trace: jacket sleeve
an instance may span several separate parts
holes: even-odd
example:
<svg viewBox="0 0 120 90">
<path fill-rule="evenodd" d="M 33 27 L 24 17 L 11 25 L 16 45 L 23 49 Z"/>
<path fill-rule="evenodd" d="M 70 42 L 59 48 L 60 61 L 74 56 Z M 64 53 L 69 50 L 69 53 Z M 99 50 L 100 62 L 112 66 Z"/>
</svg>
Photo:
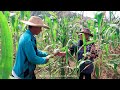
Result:
<svg viewBox="0 0 120 90">
<path fill-rule="evenodd" d="M 37 55 L 41 57 L 45 57 L 49 54 L 47 53 L 42 51 L 37 49 Z"/>
<path fill-rule="evenodd" d="M 34 47 L 31 41 L 29 40 L 26 42 L 25 43 L 24 47 L 25 53 L 29 61 L 34 64 L 45 64 L 46 62 L 46 57 L 41 57 L 36 55 L 36 53 L 34 49 Z"/>
</svg>

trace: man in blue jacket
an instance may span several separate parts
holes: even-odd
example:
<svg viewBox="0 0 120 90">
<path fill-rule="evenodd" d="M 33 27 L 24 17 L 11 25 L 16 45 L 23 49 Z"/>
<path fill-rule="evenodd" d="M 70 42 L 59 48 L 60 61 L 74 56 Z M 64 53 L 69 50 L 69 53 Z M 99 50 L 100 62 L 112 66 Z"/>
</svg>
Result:
<svg viewBox="0 0 120 90">
<path fill-rule="evenodd" d="M 34 72 L 35 68 L 36 68 L 36 64 L 44 64 L 48 62 L 50 55 L 47 54 L 47 53 L 37 49 L 36 42 L 36 37 L 35 39 L 34 35 L 38 35 L 42 30 L 42 28 L 48 28 L 46 29 L 50 28 L 46 25 L 44 23 L 41 18 L 40 18 L 36 16 L 32 16 L 28 21 L 22 21 L 24 20 L 20 21 L 23 22 L 23 23 L 28 25 L 28 30 L 25 31 L 21 36 L 19 40 L 19 44 L 18 49 L 16 56 L 16 60 L 12 71 L 12 76 L 13 76 L 18 79 L 36 79 Z"/>
</svg>

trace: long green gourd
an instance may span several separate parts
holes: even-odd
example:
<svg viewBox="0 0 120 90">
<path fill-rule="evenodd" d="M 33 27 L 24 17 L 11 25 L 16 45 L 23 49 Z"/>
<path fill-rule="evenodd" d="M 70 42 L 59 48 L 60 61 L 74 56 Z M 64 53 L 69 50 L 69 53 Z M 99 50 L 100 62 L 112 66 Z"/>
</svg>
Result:
<svg viewBox="0 0 120 90">
<path fill-rule="evenodd" d="M 12 69 L 13 55 L 13 47 L 12 34 L 8 25 L 8 21 L 4 14 L 3 15 L 2 11 L 0 11 L 0 27 L 1 31 L 0 29 L 1 33 L 1 53 L 0 68 L 0 79 L 9 79 L 9 77 L 11 73 Z"/>
</svg>

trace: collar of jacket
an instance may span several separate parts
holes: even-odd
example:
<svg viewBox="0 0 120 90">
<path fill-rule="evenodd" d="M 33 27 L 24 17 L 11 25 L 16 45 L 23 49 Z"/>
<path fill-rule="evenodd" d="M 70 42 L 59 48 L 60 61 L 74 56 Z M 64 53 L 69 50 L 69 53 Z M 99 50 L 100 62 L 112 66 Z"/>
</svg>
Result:
<svg viewBox="0 0 120 90">
<path fill-rule="evenodd" d="M 32 38 L 36 39 L 32 33 L 28 28 L 26 31 L 26 32 L 30 34 L 32 37 Z"/>
</svg>

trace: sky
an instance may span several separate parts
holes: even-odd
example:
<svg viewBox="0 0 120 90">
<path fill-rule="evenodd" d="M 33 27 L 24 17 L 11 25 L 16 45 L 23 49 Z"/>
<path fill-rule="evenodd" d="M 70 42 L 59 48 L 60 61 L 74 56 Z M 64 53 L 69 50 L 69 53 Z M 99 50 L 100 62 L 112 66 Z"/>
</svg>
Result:
<svg viewBox="0 0 120 90">
<path fill-rule="evenodd" d="M 94 18 L 94 16 L 97 11 L 84 11 L 84 16 L 88 16 L 89 17 Z M 120 11 L 116 11 L 116 12 L 115 16 L 119 16 L 120 18 Z M 106 11 L 106 17 L 109 17 L 109 11 Z M 80 13 L 82 11 L 71 11 L 73 12 Z"/>
</svg>

